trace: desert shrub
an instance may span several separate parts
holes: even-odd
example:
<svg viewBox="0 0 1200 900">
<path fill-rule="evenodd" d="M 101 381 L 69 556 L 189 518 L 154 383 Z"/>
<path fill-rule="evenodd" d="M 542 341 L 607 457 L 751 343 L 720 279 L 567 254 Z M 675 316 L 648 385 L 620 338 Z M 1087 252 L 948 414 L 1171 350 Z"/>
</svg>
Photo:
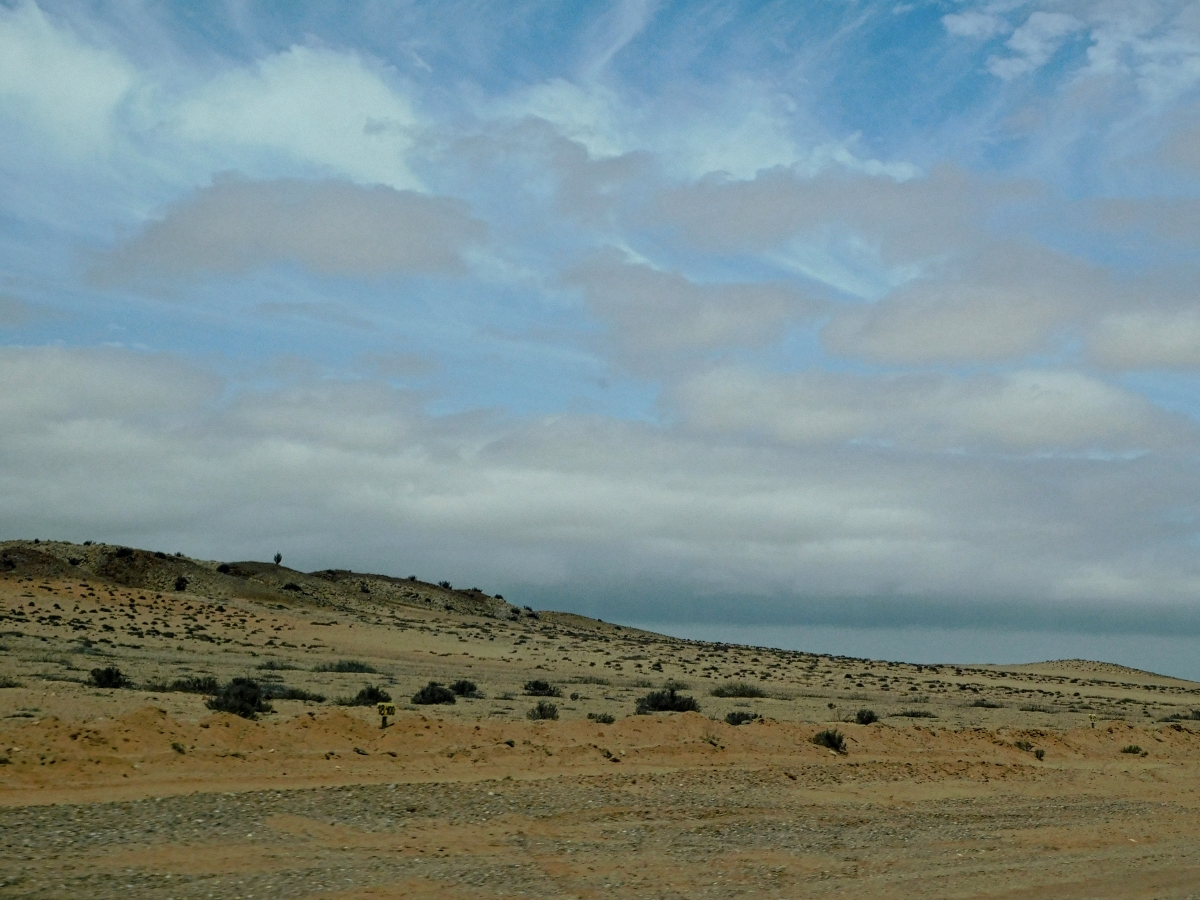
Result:
<svg viewBox="0 0 1200 900">
<path fill-rule="evenodd" d="M 1138 754 L 1142 753 L 1142 749 L 1139 745 L 1131 744 L 1121 748 L 1121 752 L 1127 754 Z"/>
<path fill-rule="evenodd" d="M 558 688 L 543 680 L 532 680 L 526 682 L 524 686 L 524 693 L 529 696 L 553 697 L 557 697 L 561 696 L 561 692 Z"/>
<path fill-rule="evenodd" d="M 449 685 L 450 689 L 455 694 L 459 696 L 471 698 L 481 698 L 482 696 L 475 683 L 466 679 L 459 679 Z"/>
<path fill-rule="evenodd" d="M 315 672 L 354 673 L 367 674 L 377 674 L 377 670 L 372 666 L 364 662 L 356 660 L 339 660 L 332 663 L 325 663 L 315 666 L 313 670 Z"/>
<path fill-rule="evenodd" d="M 438 586 L 448 590 L 452 590 L 452 584 L 448 581 L 445 580 L 437 582 Z"/>
<path fill-rule="evenodd" d="M 751 722 L 760 718 L 759 714 L 745 711 L 734 711 L 729 713 L 725 717 L 725 722 L 730 725 L 739 726 Z"/>
<path fill-rule="evenodd" d="M 102 668 L 96 668 L 90 671 L 90 679 L 93 685 L 100 688 L 121 688 L 128 685 L 128 680 L 118 668 L 114 666 Z"/>
<path fill-rule="evenodd" d="M 1043 760 L 1045 756 L 1045 749 L 1038 749 L 1034 750 L 1034 754 L 1035 758 L 1039 761 Z"/>
<path fill-rule="evenodd" d="M 663 685 L 663 689 L 668 690 L 682 691 L 689 690 L 692 686 L 688 683 L 680 680 L 672 679 L 668 679 Z"/>
<path fill-rule="evenodd" d="M 1159 721 L 1181 721 L 1200 720 L 1200 710 L 1191 710 L 1184 713 L 1172 713 Z"/>
<path fill-rule="evenodd" d="M 338 699 L 337 704 L 344 706 L 372 706 L 381 702 L 390 702 L 392 698 L 387 692 L 375 686 L 365 685 L 354 697 Z M 306 699 L 297 697 L 296 699 Z"/>
<path fill-rule="evenodd" d="M 588 713 L 587 718 L 601 724 L 612 724 L 615 722 L 615 718 L 611 714 L 605 713 Z"/>
<path fill-rule="evenodd" d="M 604 677 L 598 676 L 585 675 L 573 677 L 569 679 L 570 683 L 578 684 L 611 685 L 610 679 Z"/>
<path fill-rule="evenodd" d="M 24 686 L 18 680 L 9 676 L 0 676 L 0 689 L 11 688 L 18 688 Z"/>
<path fill-rule="evenodd" d="M 217 566 L 216 571 L 222 574 L 230 574 L 232 570 L 231 566 L 226 563 L 222 563 Z"/>
<path fill-rule="evenodd" d="M 558 709 L 556 705 L 545 700 L 541 700 L 527 712 L 527 717 L 534 720 L 558 720 Z"/>
<path fill-rule="evenodd" d="M 685 712 L 689 711 L 700 712 L 700 707 L 698 703 L 693 697 L 678 694 L 673 688 L 651 692 L 638 700 L 635 711 L 639 715 L 644 715 L 656 712 Z"/>
<path fill-rule="evenodd" d="M 186 753 L 186 749 L 184 745 L 177 741 L 176 742 L 172 742 L 171 746 L 174 751 L 181 755 Z"/>
<path fill-rule="evenodd" d="M 298 670 L 299 666 L 290 663 L 273 660 L 269 660 L 255 666 L 258 670 L 273 671 L 281 671 Z"/>
<path fill-rule="evenodd" d="M 711 696 L 722 698 L 763 698 L 767 696 L 766 692 L 758 686 L 743 682 L 726 682 L 715 687 L 711 691 Z"/>
<path fill-rule="evenodd" d="M 438 683 L 432 681 L 412 695 L 412 703 L 420 705 L 433 705 L 442 704 L 451 705 L 456 703 L 456 697 L 453 691 Z"/>
<path fill-rule="evenodd" d="M 916 718 L 937 718 L 936 714 L 928 710 L 906 709 L 894 714 L 899 717 Z"/>
<path fill-rule="evenodd" d="M 181 592 L 186 590 L 189 584 L 189 580 L 185 576 L 181 575 L 175 579 L 174 586 L 174 591 Z"/>
<path fill-rule="evenodd" d="M 297 592 L 301 591 L 301 586 L 294 582 L 289 581 L 282 586 L 282 590 L 288 591 Z"/>
<path fill-rule="evenodd" d="M 259 713 L 271 712 L 272 708 L 264 696 L 261 686 L 254 680 L 242 677 L 236 677 L 205 702 L 209 709 L 219 712 L 227 712 L 248 719 L 255 719 Z"/>
<path fill-rule="evenodd" d="M 167 559 L 167 554 L 161 551 L 156 551 L 153 556 L 157 559 Z"/>
<path fill-rule="evenodd" d="M 131 548 L 125 547 L 119 547 L 115 552 L 115 556 L 118 558 L 131 558 L 134 552 Z"/>
<path fill-rule="evenodd" d="M 979 698 L 968 704 L 968 707 L 977 708 L 996 709 L 1004 707 L 1004 704 L 983 698 Z"/>
<path fill-rule="evenodd" d="M 1020 711 L 1028 712 L 1053 713 L 1058 711 L 1054 709 L 1040 704 L 1030 704 L 1019 707 Z"/>
<path fill-rule="evenodd" d="M 307 701 L 321 703 L 327 698 L 323 695 L 298 688 L 288 687 L 284 685 L 269 685 L 264 688 L 264 696 L 269 699 L 292 700 Z M 367 705 L 352 703 L 345 705 Z"/>
<path fill-rule="evenodd" d="M 275 564 L 280 565 L 282 561 L 282 554 L 277 552 L 273 558 Z"/>
<path fill-rule="evenodd" d="M 215 695 L 219 689 L 217 679 L 212 676 L 189 676 L 172 681 L 166 690 L 178 692 Z"/>
<path fill-rule="evenodd" d="M 858 710 L 855 715 L 855 721 L 861 725 L 868 725 L 877 722 L 879 718 L 877 714 L 871 709 L 864 708 Z"/>
<path fill-rule="evenodd" d="M 827 748 L 839 753 L 845 753 L 845 738 L 837 729 L 825 729 L 815 734 L 811 739 L 813 743 Z"/>
<path fill-rule="evenodd" d="M 1030 742 L 1025 740 L 1018 740 L 1013 743 L 1017 748 L 1025 752 L 1030 752 L 1034 749 L 1034 745 Z"/>
</svg>

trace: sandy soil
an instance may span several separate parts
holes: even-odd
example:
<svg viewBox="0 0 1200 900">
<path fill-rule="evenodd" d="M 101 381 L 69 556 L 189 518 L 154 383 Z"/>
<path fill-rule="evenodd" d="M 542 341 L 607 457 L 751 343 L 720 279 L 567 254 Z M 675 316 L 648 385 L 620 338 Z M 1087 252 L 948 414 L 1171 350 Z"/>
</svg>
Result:
<svg viewBox="0 0 1200 900">
<path fill-rule="evenodd" d="M 62 571 L 52 559 L 26 555 L 0 578 L 0 685 L 0 732 L 0 897 L 62 897 L 84 890 L 96 897 L 642 897 L 1200 897 L 1200 698 L 1200 685 L 1099 663 L 1064 661 L 1021 667 L 915 666 L 675 640 L 567 615 L 522 611 L 482 594 L 357 576 L 300 582 L 304 573 L 267 569 L 243 581 L 204 580 L 217 563 L 165 561 L 190 573 L 187 591 L 162 587 L 178 576 L 146 560 L 136 579 L 125 570 L 96 575 L 111 560 L 98 553 L 85 572 Z M 274 700 L 274 711 L 253 721 L 207 710 L 203 696 L 168 689 L 175 678 L 248 676 L 327 696 L 326 702 Z M 701 712 L 633 716 L 635 700 L 670 678 L 686 683 Z M 423 683 L 474 680 L 482 696 L 447 706 L 415 706 L 407 700 Z M 372 708 L 337 705 L 367 683 L 388 690 L 401 706 L 397 720 L 384 729 Z M 529 721 L 524 683 L 536 677 L 556 686 L 559 720 Z M 114 665 L 133 680 L 130 688 L 103 690 L 88 684 L 90 669 Z M 710 691 L 731 681 L 754 685 L 764 697 L 713 697 Z M 843 754 L 813 743 L 814 734 L 833 727 L 847 739 Z M 844 721 L 865 707 L 881 716 L 870 726 Z M 375 672 L 319 671 L 350 659 Z M 722 721 L 729 711 L 761 716 L 737 728 Z"/>
</svg>

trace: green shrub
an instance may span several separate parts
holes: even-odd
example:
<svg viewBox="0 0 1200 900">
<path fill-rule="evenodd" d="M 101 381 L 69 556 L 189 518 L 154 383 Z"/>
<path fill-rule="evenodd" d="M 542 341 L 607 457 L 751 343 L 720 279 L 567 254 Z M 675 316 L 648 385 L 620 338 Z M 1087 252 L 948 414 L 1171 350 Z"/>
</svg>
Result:
<svg viewBox="0 0 1200 900">
<path fill-rule="evenodd" d="M 656 712 L 686 712 L 690 711 L 699 712 L 701 707 L 693 697 L 678 694 L 673 688 L 651 692 L 638 700 L 635 711 L 639 715 L 644 715 Z"/>
<path fill-rule="evenodd" d="M 861 725 L 868 725 L 877 722 L 879 718 L 877 714 L 871 709 L 864 708 L 858 710 L 855 716 L 855 721 Z"/>
<path fill-rule="evenodd" d="M 0 689 L 11 688 L 18 688 L 24 686 L 18 680 L 9 676 L 0 676 Z"/>
<path fill-rule="evenodd" d="M 730 725 L 735 726 L 739 726 L 751 722 L 760 718 L 759 714 L 745 711 L 735 711 L 728 713 L 725 717 L 725 722 Z"/>
<path fill-rule="evenodd" d="M 689 683 L 674 679 L 668 679 L 663 685 L 663 690 L 669 690 L 680 691 L 689 690 L 691 686 Z"/>
<path fill-rule="evenodd" d="M 364 674 L 377 674 L 377 670 L 367 663 L 356 660 L 339 660 L 332 663 L 325 663 L 314 666 L 313 672 L 353 673 Z"/>
<path fill-rule="evenodd" d="M 936 714 L 928 710 L 906 709 L 894 714 L 895 716 L 911 718 L 937 718 Z"/>
<path fill-rule="evenodd" d="M 391 702 L 391 695 L 376 686 L 368 685 L 363 688 L 353 697 L 339 700 L 338 704 L 344 706 L 372 706 L 381 702 Z"/>
<path fill-rule="evenodd" d="M 450 689 L 455 694 L 459 696 L 471 698 L 481 698 L 483 695 L 479 692 L 476 684 L 470 680 L 464 679 L 460 679 L 450 684 Z"/>
<path fill-rule="evenodd" d="M 561 696 L 561 691 L 556 687 L 543 680 L 532 680 L 526 682 L 524 686 L 524 693 L 529 696 L 553 697 L 557 697 Z"/>
<path fill-rule="evenodd" d="M 839 753 L 845 753 L 845 738 L 837 729 L 826 729 L 815 734 L 811 739 L 813 743 L 827 748 Z"/>
<path fill-rule="evenodd" d="M 453 691 L 436 682 L 431 681 L 412 696 L 412 703 L 420 705 L 434 705 L 441 704 L 452 705 L 456 703 L 456 697 Z"/>
<path fill-rule="evenodd" d="M 558 720 L 558 709 L 556 705 L 545 700 L 541 700 L 527 712 L 527 717 L 533 720 Z"/>
<path fill-rule="evenodd" d="M 1033 750 L 1034 746 L 1031 742 L 1024 740 L 1018 740 L 1013 743 L 1017 748 L 1025 752 L 1029 752 Z"/>
<path fill-rule="evenodd" d="M 1004 704 L 983 698 L 979 698 L 968 704 L 968 707 L 977 708 L 983 708 L 992 709 L 1003 708 Z"/>
<path fill-rule="evenodd" d="M 1131 744 L 1121 748 L 1121 752 L 1127 754 L 1140 754 L 1143 752 L 1141 747 L 1135 744 Z"/>
<path fill-rule="evenodd" d="M 1039 748 L 1034 751 L 1035 758 L 1039 761 L 1043 760 L 1045 756 L 1045 750 Z"/>
<path fill-rule="evenodd" d="M 604 724 L 609 725 L 614 723 L 615 719 L 613 715 L 606 713 L 588 713 L 587 718 L 600 724 Z"/>
<path fill-rule="evenodd" d="M 100 688 L 121 688 L 128 685 L 129 681 L 116 666 L 101 668 L 96 668 L 90 671 L 90 679 L 93 685 Z"/>
<path fill-rule="evenodd" d="M 214 711 L 231 713 L 247 719 L 255 719 L 259 713 L 271 712 L 272 708 L 265 698 L 261 686 L 254 680 L 241 677 L 234 678 L 217 693 L 206 701 L 206 706 Z"/>
<path fill-rule="evenodd" d="M 178 592 L 186 591 L 190 582 L 184 575 L 179 575 L 175 580 L 174 585 L 174 590 Z"/>
<path fill-rule="evenodd" d="M 722 698 L 765 698 L 767 695 L 765 691 L 759 687 L 745 682 L 726 682 L 713 688 L 710 692 L 711 696 Z"/>
<path fill-rule="evenodd" d="M 1166 721 L 1170 722 L 1177 721 L 1183 721 L 1200 720 L 1200 710 L 1190 710 L 1189 712 L 1181 713 L 1174 713 L 1167 716 L 1159 721 Z"/>
</svg>

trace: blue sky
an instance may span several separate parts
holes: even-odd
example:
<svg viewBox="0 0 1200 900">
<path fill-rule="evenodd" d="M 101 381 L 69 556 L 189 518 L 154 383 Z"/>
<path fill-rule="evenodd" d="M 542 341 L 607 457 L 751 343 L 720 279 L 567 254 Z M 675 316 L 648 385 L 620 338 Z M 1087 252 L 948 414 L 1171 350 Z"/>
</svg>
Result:
<svg viewBox="0 0 1200 900">
<path fill-rule="evenodd" d="M 455 581 L 592 614 L 685 625 L 937 625 L 1026 627 L 1114 634 L 1197 633 L 1200 408 L 1200 4 L 1179 2 L 459 3 L 192 4 L 0 2 L 0 534 L 122 541 L 222 559 L 284 555 L 297 567 L 345 566 Z"/>
</svg>

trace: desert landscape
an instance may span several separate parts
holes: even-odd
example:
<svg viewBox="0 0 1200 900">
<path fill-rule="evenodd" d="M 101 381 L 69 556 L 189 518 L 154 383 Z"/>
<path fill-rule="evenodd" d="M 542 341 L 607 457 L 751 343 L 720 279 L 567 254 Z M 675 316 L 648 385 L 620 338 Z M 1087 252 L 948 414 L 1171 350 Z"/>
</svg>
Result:
<svg viewBox="0 0 1200 900">
<path fill-rule="evenodd" d="M 111 545 L 12 540 L 0 545 L 0 896 L 204 898 L 531 897 L 1200 897 L 1200 684 L 1096 662 L 1067 660 L 1020 666 L 916 665 L 676 639 L 565 613 L 525 608 L 483 590 L 340 570 L 303 573 L 273 562 L 219 562 Z M 245 717 L 219 709 L 236 683 L 252 693 Z M 397 714 L 384 728 L 375 703 L 393 701 Z"/>
</svg>

